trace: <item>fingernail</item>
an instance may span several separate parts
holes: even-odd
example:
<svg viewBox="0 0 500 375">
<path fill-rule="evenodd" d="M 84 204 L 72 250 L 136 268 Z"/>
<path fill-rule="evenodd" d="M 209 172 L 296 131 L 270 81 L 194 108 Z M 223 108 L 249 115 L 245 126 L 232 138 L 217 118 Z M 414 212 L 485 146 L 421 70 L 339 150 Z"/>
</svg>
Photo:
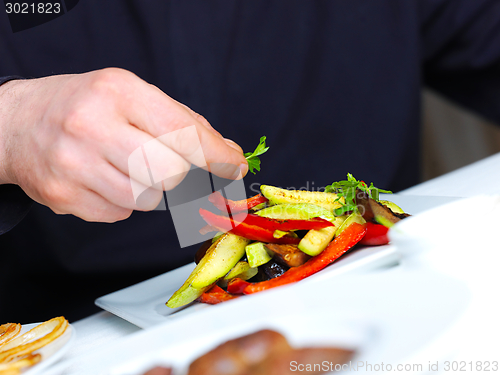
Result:
<svg viewBox="0 0 500 375">
<path fill-rule="evenodd" d="M 241 172 L 242 178 L 247 174 L 248 170 L 248 164 L 246 163 L 242 163 L 239 168 Z"/>
</svg>

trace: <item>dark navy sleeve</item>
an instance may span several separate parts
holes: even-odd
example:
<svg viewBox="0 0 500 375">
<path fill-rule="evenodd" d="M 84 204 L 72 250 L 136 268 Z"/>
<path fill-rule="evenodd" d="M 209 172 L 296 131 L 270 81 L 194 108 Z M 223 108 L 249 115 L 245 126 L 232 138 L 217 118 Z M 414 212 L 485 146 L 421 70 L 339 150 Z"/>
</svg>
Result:
<svg viewBox="0 0 500 375">
<path fill-rule="evenodd" d="M 10 184 L 0 185 L 0 235 L 5 233 L 11 229 L 21 221 L 28 212 L 33 202 L 24 192 L 19 186 Z M 5 77 L 0 77 L 0 85 L 10 80 L 23 78 L 16 76 L 9 76 Z"/>
<path fill-rule="evenodd" d="M 19 186 L 10 184 L 5 185 L 0 185 L 0 235 L 6 233 L 21 221 L 26 215 L 31 207 L 33 202 L 24 192 Z"/>
<path fill-rule="evenodd" d="M 421 13 L 422 51 L 424 62 L 423 76 L 425 84 L 431 88 L 442 93 L 451 99 L 483 115 L 500 124 L 500 0 L 427 0 L 421 3 Z"/>
</svg>

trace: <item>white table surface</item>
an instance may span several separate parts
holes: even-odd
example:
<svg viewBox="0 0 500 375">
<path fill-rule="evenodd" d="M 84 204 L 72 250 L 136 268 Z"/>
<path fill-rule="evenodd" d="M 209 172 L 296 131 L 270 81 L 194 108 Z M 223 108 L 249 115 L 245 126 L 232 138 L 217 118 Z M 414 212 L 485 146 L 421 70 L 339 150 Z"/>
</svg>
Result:
<svg viewBox="0 0 500 375">
<path fill-rule="evenodd" d="M 494 155 L 464 167 L 412 187 L 401 192 L 402 194 L 415 195 L 440 196 L 463 197 L 470 197 L 482 194 L 500 194 L 500 153 Z"/>
<path fill-rule="evenodd" d="M 76 339 L 61 360 L 48 369 L 45 373 L 50 375 L 78 373 L 79 361 L 90 353 L 96 353 L 142 330 L 137 327 L 118 317 L 104 311 L 73 323 L 76 333 Z M 429 181 L 420 184 L 399 193 L 410 195 L 448 196 L 455 197 L 468 197 L 483 194 L 495 194 L 500 195 L 500 153 Z"/>
</svg>

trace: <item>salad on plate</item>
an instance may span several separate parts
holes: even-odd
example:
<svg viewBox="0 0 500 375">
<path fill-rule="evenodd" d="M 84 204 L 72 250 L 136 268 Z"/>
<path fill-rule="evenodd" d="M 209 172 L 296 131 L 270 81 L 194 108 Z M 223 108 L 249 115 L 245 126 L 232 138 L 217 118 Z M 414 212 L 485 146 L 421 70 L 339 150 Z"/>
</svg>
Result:
<svg viewBox="0 0 500 375">
<path fill-rule="evenodd" d="M 217 232 L 213 238 L 202 244 L 195 257 L 196 266 L 185 282 L 170 298 L 166 303 L 168 307 L 174 308 L 186 305 L 196 300 L 203 303 L 215 304 L 302 280 L 320 271 L 357 245 L 383 245 L 388 243 L 387 233 L 390 226 L 409 215 L 392 202 L 379 200 L 379 193 L 392 193 L 356 179 L 348 173 L 346 180 L 335 182 L 320 191 L 289 190 L 267 185 L 260 185 L 261 193 L 245 200 L 235 201 L 227 199 L 218 190 L 209 196 L 209 200 L 219 212 L 212 212 L 202 208 L 198 211 L 207 224 L 200 232 L 204 233 Z M 255 169 L 260 170 L 260 161 L 257 157 L 269 149 L 265 145 L 265 137 L 262 137 L 256 152 L 245 154 Z"/>
</svg>

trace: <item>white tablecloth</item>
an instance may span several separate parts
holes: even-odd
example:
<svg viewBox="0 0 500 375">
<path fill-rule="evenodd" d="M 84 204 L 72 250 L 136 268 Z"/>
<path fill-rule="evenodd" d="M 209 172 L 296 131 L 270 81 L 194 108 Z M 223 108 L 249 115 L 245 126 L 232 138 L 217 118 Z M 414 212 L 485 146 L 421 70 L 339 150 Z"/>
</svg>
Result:
<svg viewBox="0 0 500 375">
<path fill-rule="evenodd" d="M 441 196 L 462 197 L 470 197 L 482 194 L 500 194 L 500 153 L 494 155 L 464 167 L 420 184 L 400 192 L 403 194 L 412 195 Z"/>
<path fill-rule="evenodd" d="M 107 312 L 101 312 L 76 322 L 73 325 L 76 331 L 76 339 L 63 358 L 51 367 L 45 373 L 52 375 L 78 373 L 79 361 L 89 353 L 97 352 L 114 344 L 130 335 L 141 330 L 137 327 Z M 500 195 L 500 153 L 455 171 L 415 186 L 400 193 L 402 194 L 413 195 L 468 197 L 483 194 L 495 194 Z"/>
</svg>

